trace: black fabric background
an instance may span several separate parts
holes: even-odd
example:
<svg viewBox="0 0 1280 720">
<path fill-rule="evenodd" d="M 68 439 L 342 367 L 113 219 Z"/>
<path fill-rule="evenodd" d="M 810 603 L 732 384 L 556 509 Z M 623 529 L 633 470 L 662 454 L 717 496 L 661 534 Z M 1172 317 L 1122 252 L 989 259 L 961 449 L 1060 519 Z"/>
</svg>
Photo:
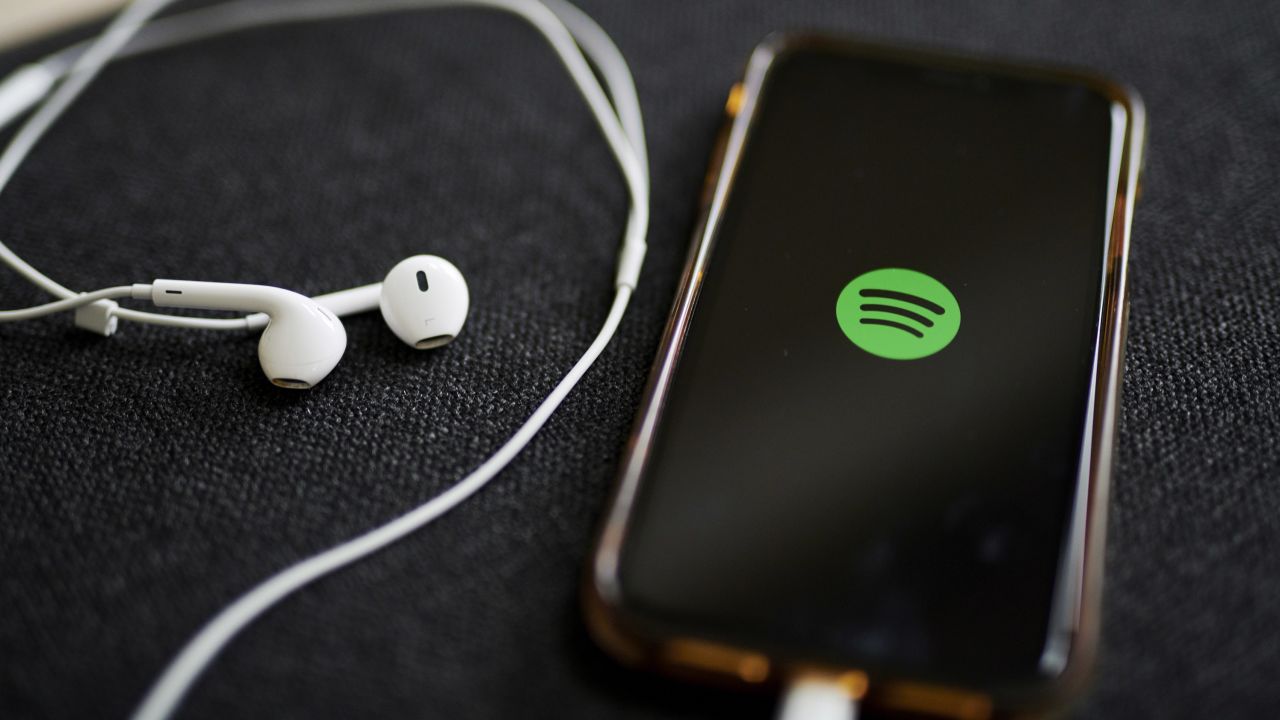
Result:
<svg viewBox="0 0 1280 720">
<path fill-rule="evenodd" d="M 101 79 L 37 149 L 0 203 L 4 240 L 52 277 L 80 290 L 167 277 L 273 283 L 312 294 L 376 280 L 401 257 L 427 251 L 453 258 L 470 280 L 473 310 L 461 339 L 440 353 L 412 352 L 371 316 L 350 319 L 347 358 L 323 385 L 307 393 L 276 391 L 262 378 L 249 336 L 128 326 L 108 341 L 73 330 L 67 317 L 0 328 L 0 717 L 118 717 L 127 713 L 181 643 L 217 609 L 270 572 L 428 499 L 488 456 L 580 354 L 604 316 L 627 199 L 605 146 L 550 52 L 519 21 L 478 11 L 442 11 L 256 31 L 119 64 Z M 683 718 L 770 717 L 773 698 L 690 687 L 621 670 L 590 644 L 578 616 L 577 583 L 667 311 L 695 217 L 699 187 L 726 94 L 753 45 L 772 29 L 803 28 L 1092 67 L 1136 85 L 1150 109 L 1149 163 L 1134 227 L 1131 328 L 1106 577 L 1104 644 L 1095 687 L 1076 712 L 1080 718 L 1263 718 L 1280 710 L 1280 363 L 1280 7 L 1261 2 L 823 2 L 584 2 L 632 61 L 650 134 L 654 190 L 651 248 L 640 289 L 616 342 L 526 452 L 480 496 L 416 536 L 291 598 L 237 639 L 190 696 L 180 717 Z M 15 308 L 47 299 L 8 271 L 0 273 L 0 304 Z M 39 50 L 10 52 L 5 68 Z"/>
</svg>

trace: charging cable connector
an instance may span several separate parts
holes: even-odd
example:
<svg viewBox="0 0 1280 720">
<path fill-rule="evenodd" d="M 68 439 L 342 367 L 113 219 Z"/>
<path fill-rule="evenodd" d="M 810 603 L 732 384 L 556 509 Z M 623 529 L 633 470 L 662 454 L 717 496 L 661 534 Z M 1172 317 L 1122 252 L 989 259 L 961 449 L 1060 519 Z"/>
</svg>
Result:
<svg viewBox="0 0 1280 720">
<path fill-rule="evenodd" d="M 856 720 L 858 715 L 858 703 L 866 689 L 866 678 L 859 673 L 854 683 L 844 676 L 800 675 L 787 686 L 777 716 L 777 720 Z"/>
</svg>

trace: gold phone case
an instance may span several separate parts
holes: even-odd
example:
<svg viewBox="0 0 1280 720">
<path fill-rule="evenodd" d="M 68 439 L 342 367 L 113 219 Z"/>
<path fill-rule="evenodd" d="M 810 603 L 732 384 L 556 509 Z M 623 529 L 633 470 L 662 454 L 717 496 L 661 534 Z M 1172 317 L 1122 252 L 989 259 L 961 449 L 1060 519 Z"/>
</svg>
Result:
<svg viewBox="0 0 1280 720">
<path fill-rule="evenodd" d="M 731 92 L 726 107 L 728 117 L 713 155 L 702 201 L 703 208 L 678 291 L 621 466 L 620 476 L 598 540 L 583 592 L 587 624 L 595 640 L 623 662 L 677 675 L 746 686 L 777 684 L 802 674 L 822 674 L 840 682 L 852 696 L 876 706 L 934 715 L 974 719 L 1039 712 L 1058 707 L 1084 682 L 1096 651 L 1103 548 L 1122 366 L 1127 303 L 1126 268 L 1131 226 L 1144 145 L 1145 115 L 1141 101 L 1131 89 L 1087 73 L 888 48 L 814 35 L 779 35 L 770 37 L 752 53 L 744 78 Z M 1101 311 L 1090 391 L 1089 418 L 1068 542 L 1064 545 L 1051 624 L 1070 640 L 1060 650 L 1055 679 L 1030 687 L 948 687 L 901 677 L 882 677 L 855 667 L 831 667 L 776 658 L 749 647 L 732 647 L 693 637 L 678 637 L 655 631 L 624 605 L 617 578 L 618 558 L 627 534 L 630 513 L 698 295 L 743 148 L 751 132 L 761 91 L 776 59 L 790 50 L 814 47 L 882 59 L 901 59 L 946 68 L 965 69 L 1076 83 L 1112 100 L 1113 122 L 1112 166 Z"/>
</svg>

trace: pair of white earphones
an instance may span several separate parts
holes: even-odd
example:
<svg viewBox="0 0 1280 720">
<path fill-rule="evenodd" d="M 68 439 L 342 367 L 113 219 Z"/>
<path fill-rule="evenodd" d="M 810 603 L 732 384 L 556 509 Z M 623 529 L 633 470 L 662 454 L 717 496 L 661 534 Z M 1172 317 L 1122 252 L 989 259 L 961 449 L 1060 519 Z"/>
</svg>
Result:
<svg viewBox="0 0 1280 720">
<path fill-rule="evenodd" d="M 601 127 L 627 182 L 633 204 L 617 265 L 616 288 L 634 291 L 644 254 L 648 215 L 648 170 L 638 103 L 627 65 L 607 35 L 588 16 L 562 0 L 546 0 L 556 11 L 536 0 L 299 0 L 283 3 L 237 0 L 148 23 L 149 18 L 174 0 L 134 0 L 97 40 L 72 47 L 17 70 L 0 82 L 0 128 L 34 107 L 35 111 L 0 156 L 0 193 L 39 139 L 110 60 L 252 27 L 422 8 L 478 6 L 510 12 L 528 20 L 550 43 L 570 73 Z M 78 293 L 56 282 L 0 242 L 0 260 L 38 287 L 62 299 L 39 306 L 0 312 L 0 322 L 16 322 L 74 309 L 76 326 L 105 336 L 115 333 L 119 320 L 201 329 L 263 330 L 257 351 L 264 375 L 277 387 L 310 389 L 330 373 L 344 354 L 347 338 L 339 317 L 379 309 L 391 331 L 412 347 L 423 349 L 445 346 L 462 330 L 470 306 L 466 281 L 453 263 L 432 255 L 413 256 L 396 265 L 383 282 L 310 298 L 281 288 L 246 284 L 164 280 Z M 115 299 L 146 300 L 161 308 L 190 308 L 251 313 L 236 319 L 193 318 L 120 308 Z M 606 94 L 583 55 L 590 55 L 610 90 Z M 130 41 L 145 24 L 147 32 Z"/>
<path fill-rule="evenodd" d="M 480 7 L 507 12 L 523 19 L 547 41 L 573 79 L 617 161 L 630 196 L 631 206 L 615 269 L 615 293 L 608 313 L 593 341 L 533 413 L 491 457 L 443 493 L 384 524 L 283 569 L 241 595 L 200 628 L 166 667 L 133 714 L 136 720 L 158 720 L 171 715 L 202 672 L 239 632 L 277 603 L 313 581 L 372 554 L 432 522 L 484 487 L 529 443 L 612 340 L 639 279 L 649 219 L 650 180 L 643 123 L 634 82 L 626 62 L 607 34 L 588 16 L 564 0 L 235 0 L 152 21 L 153 16 L 174 0 L 133 0 L 95 40 L 70 47 L 16 71 L 0 82 L 0 127 L 31 111 L 0 157 L 0 193 L 46 131 L 110 61 L 240 30 L 271 25 L 440 7 Z M 465 282 L 456 268 L 439 257 L 415 256 L 396 265 L 383 283 L 312 298 L 273 287 L 166 280 L 79 294 L 46 276 L 0 242 L 0 261 L 59 300 L 33 308 L 0 312 L 0 320 L 22 320 L 76 308 L 77 325 L 109 336 L 120 319 L 179 327 L 224 330 L 264 329 L 258 353 L 267 377 L 280 386 L 305 387 L 320 381 L 340 359 L 345 348 L 345 333 L 337 316 L 380 308 L 389 326 L 402 340 L 416 347 L 437 347 L 458 335 L 470 305 Z M 184 317 L 117 307 L 114 298 L 146 299 L 161 307 L 195 307 L 252 312 L 248 316 L 231 319 Z"/>
<path fill-rule="evenodd" d="M 187 308 L 252 313 L 234 322 L 249 330 L 263 329 L 258 346 L 258 359 L 267 378 L 280 388 L 307 389 L 317 384 L 333 370 L 345 352 L 347 337 L 340 317 L 379 309 L 389 328 L 406 344 L 419 349 L 437 348 L 451 342 L 462 329 L 469 309 L 469 291 L 463 275 L 451 262 L 437 256 L 417 255 L 399 262 L 382 282 L 311 298 L 279 287 L 232 283 L 159 279 L 150 284 L 113 287 L 22 310 L 0 311 L 0 321 L 18 321 L 72 309 L 77 310 L 77 325 L 107 335 L 115 333 L 119 309 L 113 299 L 125 297 L 148 301 L 160 308 Z"/>
</svg>

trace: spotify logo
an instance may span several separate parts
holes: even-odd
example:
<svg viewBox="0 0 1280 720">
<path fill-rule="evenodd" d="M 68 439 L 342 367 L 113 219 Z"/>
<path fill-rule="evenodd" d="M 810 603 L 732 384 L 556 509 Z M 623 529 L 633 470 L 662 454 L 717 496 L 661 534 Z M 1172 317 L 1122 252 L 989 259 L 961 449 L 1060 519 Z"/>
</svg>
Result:
<svg viewBox="0 0 1280 720">
<path fill-rule="evenodd" d="M 960 327 L 961 315 L 956 299 L 946 286 L 928 275 L 913 270 L 897 268 L 885 268 L 867 272 L 853 279 L 839 294 L 836 304 L 836 319 L 842 331 L 855 345 L 876 356 L 898 360 L 918 359 L 938 353 L 953 341 Z"/>
</svg>

